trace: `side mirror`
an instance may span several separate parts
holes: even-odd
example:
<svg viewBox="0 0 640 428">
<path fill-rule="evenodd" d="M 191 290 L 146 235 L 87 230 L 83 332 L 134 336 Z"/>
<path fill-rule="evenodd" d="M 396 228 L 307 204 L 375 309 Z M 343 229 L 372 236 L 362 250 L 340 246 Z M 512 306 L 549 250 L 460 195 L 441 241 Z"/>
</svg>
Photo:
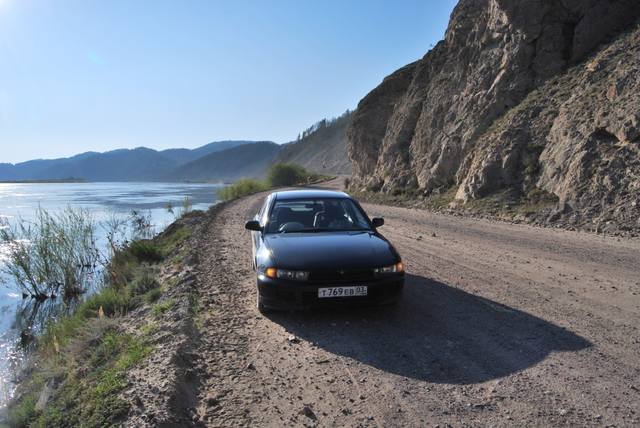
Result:
<svg viewBox="0 0 640 428">
<path fill-rule="evenodd" d="M 374 228 L 376 228 L 384 225 L 384 218 L 378 217 L 376 217 L 372 219 L 372 224 Z"/>
<path fill-rule="evenodd" d="M 253 231 L 261 231 L 262 229 L 261 225 L 260 225 L 259 221 L 255 220 L 251 220 L 245 223 L 245 229 Z"/>
</svg>

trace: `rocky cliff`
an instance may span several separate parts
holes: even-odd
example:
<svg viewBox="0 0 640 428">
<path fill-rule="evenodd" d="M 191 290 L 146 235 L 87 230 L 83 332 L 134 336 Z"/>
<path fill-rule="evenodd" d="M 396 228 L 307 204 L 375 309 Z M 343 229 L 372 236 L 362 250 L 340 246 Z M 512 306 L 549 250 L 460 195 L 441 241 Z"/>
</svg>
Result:
<svg viewBox="0 0 640 428">
<path fill-rule="evenodd" d="M 501 192 L 518 201 L 535 201 L 542 197 L 559 203 L 544 214 L 578 223 L 601 221 L 613 223 L 623 228 L 638 227 L 640 180 L 640 32 L 637 21 L 640 16 L 640 2 L 633 0 L 461 0 L 453 13 L 444 39 L 422 59 L 393 73 L 359 103 L 348 132 L 348 148 L 354 169 L 353 187 L 394 193 L 415 190 L 424 196 L 449 191 L 460 205 Z"/>
</svg>

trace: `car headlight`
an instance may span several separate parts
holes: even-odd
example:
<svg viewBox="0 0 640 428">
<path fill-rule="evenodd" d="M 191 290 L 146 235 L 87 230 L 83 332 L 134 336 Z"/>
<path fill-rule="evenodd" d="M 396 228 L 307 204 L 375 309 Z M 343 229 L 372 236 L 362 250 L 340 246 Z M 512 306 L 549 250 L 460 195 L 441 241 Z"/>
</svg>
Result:
<svg viewBox="0 0 640 428">
<path fill-rule="evenodd" d="M 374 269 L 374 272 L 378 274 L 400 273 L 404 272 L 404 266 L 402 262 L 399 262 L 393 265 L 377 268 Z"/>
<path fill-rule="evenodd" d="M 305 271 L 297 271 L 281 269 L 273 268 L 267 268 L 265 272 L 266 276 L 275 279 L 280 279 L 300 281 L 306 281 L 309 276 L 309 272 Z"/>
</svg>

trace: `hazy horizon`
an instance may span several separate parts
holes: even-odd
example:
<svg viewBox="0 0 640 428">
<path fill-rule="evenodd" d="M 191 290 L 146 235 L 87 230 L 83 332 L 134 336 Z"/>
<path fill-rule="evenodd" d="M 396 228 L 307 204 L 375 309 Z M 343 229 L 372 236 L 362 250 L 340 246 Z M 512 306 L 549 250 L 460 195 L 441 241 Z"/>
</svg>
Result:
<svg viewBox="0 0 640 428">
<path fill-rule="evenodd" d="M 122 150 L 150 149 L 158 152 L 162 152 L 167 150 L 182 149 L 193 150 L 212 144 L 233 141 L 252 143 L 266 142 L 271 143 L 275 143 L 275 142 L 267 140 L 215 140 L 217 141 L 212 141 L 193 147 L 174 147 L 160 148 L 160 149 L 143 145 L 131 147 L 117 147 L 101 151 L 93 150 L 86 150 L 68 155 L 69 156 L 41 157 L 37 157 L 15 162 L 5 162 L 0 159 L 0 164 L 11 164 L 15 165 L 30 161 L 45 160 L 51 160 L 71 158 L 72 157 L 89 153 L 93 153 L 102 154 Z M 286 144 L 287 142 L 283 143 L 276 143 L 277 144 Z"/>
<path fill-rule="evenodd" d="M 278 1 L 266 5 L 256 1 L 234 2 L 190 2 L 188 8 L 169 1 L 151 2 L 102 2 L 66 0 L 61 2 L 0 0 L 0 140 L 3 146 L 0 163 L 17 163 L 33 159 L 66 157 L 89 151 L 103 152 L 121 148 L 147 147 L 157 150 L 198 147 L 217 140 L 258 140 L 285 143 L 295 139 L 298 133 L 322 118 L 337 116 L 356 105 L 363 96 L 394 70 L 423 56 L 442 37 L 455 1 L 436 2 L 407 1 L 402 4 L 373 1 L 306 3 Z"/>
</svg>

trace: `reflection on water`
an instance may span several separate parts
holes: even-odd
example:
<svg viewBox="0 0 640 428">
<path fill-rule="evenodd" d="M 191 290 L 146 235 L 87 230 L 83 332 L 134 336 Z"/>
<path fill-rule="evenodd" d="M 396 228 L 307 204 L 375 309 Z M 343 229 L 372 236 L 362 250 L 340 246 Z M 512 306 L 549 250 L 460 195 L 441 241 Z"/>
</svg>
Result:
<svg viewBox="0 0 640 428">
<path fill-rule="evenodd" d="M 154 230 L 159 231 L 171 223 L 180 212 L 180 208 L 185 197 L 189 197 L 193 209 L 206 209 L 217 200 L 217 190 L 221 186 L 214 184 L 145 183 L 90 183 L 12 184 L 0 183 L 0 219 L 11 221 L 17 218 L 32 219 L 39 206 L 51 212 L 63 210 L 67 206 L 87 208 L 98 222 L 106 220 L 114 214 L 128 215 L 133 210 L 148 213 Z M 42 329 L 47 320 L 72 311 L 75 303 L 66 303 L 61 299 L 40 302 L 30 299 L 24 299 L 8 278 L 0 278 L 0 351 L 0 409 L 13 394 L 17 374 L 24 363 L 26 354 L 33 345 L 33 335 Z M 7 247 L 0 243 L 0 264 L 7 259 Z M 99 226 L 96 231 L 100 243 L 104 245 L 104 237 Z M 167 210 L 168 205 L 174 206 L 173 213 Z"/>
</svg>

